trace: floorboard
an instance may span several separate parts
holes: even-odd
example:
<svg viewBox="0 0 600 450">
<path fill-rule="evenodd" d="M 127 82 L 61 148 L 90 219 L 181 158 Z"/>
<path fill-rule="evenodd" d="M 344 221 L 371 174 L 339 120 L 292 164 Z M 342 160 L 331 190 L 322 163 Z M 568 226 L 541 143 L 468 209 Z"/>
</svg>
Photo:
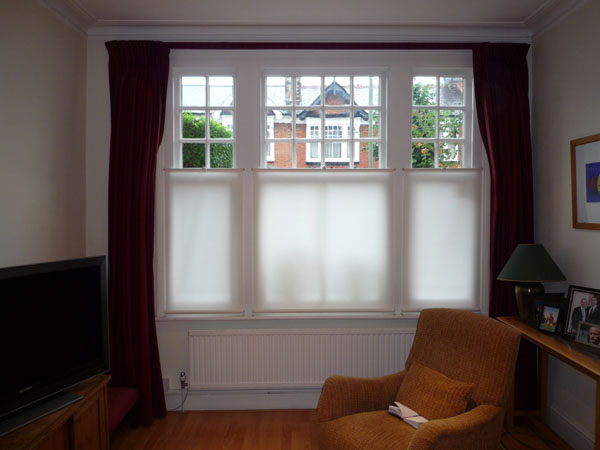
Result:
<svg viewBox="0 0 600 450">
<path fill-rule="evenodd" d="M 111 450 L 165 450 L 169 449 L 242 450 L 317 450 L 316 429 L 317 418 L 315 410 L 304 410 L 296 411 L 286 410 L 284 411 L 208 411 L 169 412 L 164 419 L 156 419 L 150 427 L 131 428 L 126 424 L 121 424 L 111 436 Z"/>
<path fill-rule="evenodd" d="M 207 411 L 169 412 L 165 418 L 155 420 L 150 427 L 130 428 L 126 423 L 119 426 L 111 436 L 111 450 L 167 450 L 171 449 L 184 450 L 188 449 L 217 450 L 318 450 L 317 435 L 317 418 L 315 410 L 278 410 L 276 411 Z M 512 450 L 553 450 L 557 448 L 552 442 L 537 433 L 533 427 L 521 426 L 503 434 L 501 449 Z"/>
</svg>

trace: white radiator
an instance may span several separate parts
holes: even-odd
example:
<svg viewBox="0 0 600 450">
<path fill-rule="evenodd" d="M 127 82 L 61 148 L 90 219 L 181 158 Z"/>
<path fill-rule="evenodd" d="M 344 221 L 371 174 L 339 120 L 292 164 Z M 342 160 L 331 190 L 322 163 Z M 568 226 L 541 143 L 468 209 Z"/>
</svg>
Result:
<svg viewBox="0 0 600 450">
<path fill-rule="evenodd" d="M 320 388 L 324 380 L 331 375 L 346 375 L 362 377 L 382 376 L 402 370 L 414 338 L 414 329 L 335 329 L 331 330 L 313 329 L 283 329 L 243 330 L 223 330 L 189 331 L 189 381 L 191 389 L 245 389 Z"/>
</svg>

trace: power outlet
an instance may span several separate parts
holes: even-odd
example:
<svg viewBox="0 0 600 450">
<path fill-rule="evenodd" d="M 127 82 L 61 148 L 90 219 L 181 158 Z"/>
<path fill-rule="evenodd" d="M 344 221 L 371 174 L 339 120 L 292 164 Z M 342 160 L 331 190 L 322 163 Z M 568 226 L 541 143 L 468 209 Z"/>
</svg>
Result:
<svg viewBox="0 0 600 450">
<path fill-rule="evenodd" d="M 182 390 L 188 387 L 186 372 L 181 370 L 179 378 L 180 382 L 180 387 Z"/>
<path fill-rule="evenodd" d="M 163 386 L 163 390 L 164 392 L 168 392 L 170 389 L 170 379 L 168 378 L 163 378 L 162 380 Z"/>
</svg>

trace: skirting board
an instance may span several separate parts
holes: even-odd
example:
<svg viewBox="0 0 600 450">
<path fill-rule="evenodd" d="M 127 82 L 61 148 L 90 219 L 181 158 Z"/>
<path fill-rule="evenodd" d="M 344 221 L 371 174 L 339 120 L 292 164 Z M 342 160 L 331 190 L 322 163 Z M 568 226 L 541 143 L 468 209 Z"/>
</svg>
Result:
<svg viewBox="0 0 600 450">
<path fill-rule="evenodd" d="M 316 409 L 320 395 L 322 389 L 299 389 L 297 390 L 271 390 L 267 391 L 257 390 L 201 391 L 189 391 L 184 406 L 184 410 L 248 410 L 311 409 Z M 181 392 L 177 390 L 169 390 L 165 395 L 167 410 L 175 410 L 181 403 Z"/>
<path fill-rule="evenodd" d="M 594 450 L 594 441 L 593 430 L 591 433 L 558 408 L 551 406 L 547 410 L 547 423 L 549 427 L 572 447 L 579 450 Z"/>
</svg>

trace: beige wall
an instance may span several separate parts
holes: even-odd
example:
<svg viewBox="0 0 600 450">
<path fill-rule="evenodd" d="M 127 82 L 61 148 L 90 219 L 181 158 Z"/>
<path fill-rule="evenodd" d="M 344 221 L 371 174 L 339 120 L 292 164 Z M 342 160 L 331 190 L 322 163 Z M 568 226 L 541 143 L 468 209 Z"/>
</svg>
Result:
<svg viewBox="0 0 600 450">
<path fill-rule="evenodd" d="M 536 241 L 543 243 L 567 277 L 564 290 L 568 284 L 600 288 L 600 271 L 598 261 L 600 254 L 600 231 L 572 229 L 571 215 L 570 140 L 600 133 L 600 60 L 598 53 L 600 38 L 600 2 L 590 0 L 569 17 L 534 39 L 532 48 L 533 60 L 533 120 L 534 172 Z M 549 419 L 554 428 L 576 448 L 591 448 L 590 438 L 593 442 L 595 393 L 595 386 L 591 379 L 581 375 L 554 359 L 550 364 Z"/>
<path fill-rule="evenodd" d="M 87 113 L 86 136 L 86 252 L 89 256 L 108 253 L 108 189 L 110 146 L 111 128 L 109 82 L 108 77 L 108 53 L 105 46 L 105 41 L 90 39 L 87 44 L 87 102 L 86 109 Z"/>
<path fill-rule="evenodd" d="M 85 195 L 85 87 L 86 39 L 34 0 L 1 0 L 0 5 L 0 260 L 0 267 L 84 256 L 85 226 L 84 217 Z"/>
</svg>

